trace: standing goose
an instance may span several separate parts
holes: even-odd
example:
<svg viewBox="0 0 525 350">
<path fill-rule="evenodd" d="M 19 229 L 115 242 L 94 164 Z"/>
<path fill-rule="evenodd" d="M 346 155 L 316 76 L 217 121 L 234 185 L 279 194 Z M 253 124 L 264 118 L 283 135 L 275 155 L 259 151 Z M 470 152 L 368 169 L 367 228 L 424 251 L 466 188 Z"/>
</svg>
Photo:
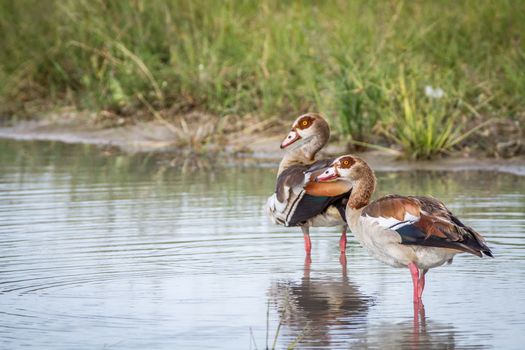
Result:
<svg viewBox="0 0 525 350">
<path fill-rule="evenodd" d="M 289 133 L 282 143 L 280 147 L 287 150 L 279 166 L 275 193 L 268 198 L 266 209 L 268 215 L 274 223 L 286 226 L 300 226 L 303 232 L 306 253 L 309 255 L 311 251 L 311 243 L 309 232 L 310 226 L 342 226 L 342 233 L 339 243 L 343 259 L 346 246 L 346 232 L 347 228 L 344 211 L 350 188 L 347 183 L 318 183 L 313 181 L 316 175 L 321 173 L 333 162 L 334 158 L 316 161 L 315 157 L 319 150 L 323 148 L 329 139 L 330 132 L 328 124 L 319 114 L 310 113 L 301 116 L 295 120 Z"/>
<path fill-rule="evenodd" d="M 394 267 L 408 267 L 412 275 L 414 303 L 420 303 L 425 284 L 425 275 L 430 268 L 441 266 L 446 262 L 451 263 L 454 256 L 459 253 L 466 252 L 482 257 L 484 255 L 493 256 L 491 251 L 480 234 L 464 224 L 446 208 L 444 204 L 435 198 L 420 196 L 411 196 L 389 195 L 369 203 L 371 197 L 375 189 L 376 180 L 373 172 L 364 160 L 352 155 L 345 155 L 334 160 L 330 167 L 316 177 L 315 181 L 333 183 L 345 183 L 352 188 L 346 210 L 346 218 L 351 231 L 372 256 L 381 261 Z"/>
</svg>

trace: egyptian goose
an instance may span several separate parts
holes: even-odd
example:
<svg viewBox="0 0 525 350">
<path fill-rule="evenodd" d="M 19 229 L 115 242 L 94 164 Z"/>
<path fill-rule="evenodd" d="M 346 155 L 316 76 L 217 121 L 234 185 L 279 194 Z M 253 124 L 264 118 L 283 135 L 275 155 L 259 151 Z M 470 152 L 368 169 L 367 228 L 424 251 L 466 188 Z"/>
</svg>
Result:
<svg viewBox="0 0 525 350">
<path fill-rule="evenodd" d="M 493 256 L 491 251 L 480 234 L 464 224 L 446 208 L 442 202 L 432 197 L 389 195 L 368 203 L 375 189 L 376 180 L 374 173 L 364 160 L 352 155 L 345 155 L 334 160 L 330 167 L 316 177 L 315 181 L 333 183 L 341 182 L 348 184 L 351 190 L 346 209 L 346 220 L 353 234 L 374 258 L 394 267 L 408 267 L 412 275 L 414 303 L 420 303 L 425 284 L 425 275 L 430 268 L 441 266 L 446 262 L 451 263 L 454 256 L 459 253 L 466 252 L 479 256 Z"/>
<path fill-rule="evenodd" d="M 315 160 L 316 155 L 325 145 L 329 138 L 330 130 L 327 122 L 318 114 L 311 113 L 302 115 L 295 120 L 289 133 L 282 143 L 280 147 L 287 150 L 279 166 L 275 193 L 268 198 L 266 209 L 268 215 L 274 223 L 286 226 L 298 226 L 302 228 L 306 252 L 309 256 L 311 249 L 311 242 L 309 232 L 310 226 L 342 226 L 342 234 L 339 242 L 342 259 L 346 248 L 346 232 L 347 228 L 344 211 L 350 188 L 346 183 L 317 183 L 312 180 L 335 160 L 333 159 Z"/>
</svg>

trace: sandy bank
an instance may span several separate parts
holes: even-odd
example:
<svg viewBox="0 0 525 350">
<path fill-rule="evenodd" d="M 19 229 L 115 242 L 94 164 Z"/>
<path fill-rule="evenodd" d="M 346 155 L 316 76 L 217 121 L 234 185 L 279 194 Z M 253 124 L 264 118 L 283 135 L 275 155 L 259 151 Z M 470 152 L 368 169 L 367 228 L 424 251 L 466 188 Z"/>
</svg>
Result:
<svg viewBox="0 0 525 350">
<path fill-rule="evenodd" d="M 36 120 L 19 122 L 12 126 L 0 127 L 0 138 L 4 138 L 20 140 L 37 140 L 58 141 L 66 143 L 80 143 L 104 146 L 114 146 L 126 152 L 152 152 L 187 153 L 189 147 L 181 146 L 180 134 L 174 132 L 163 123 L 158 121 L 142 122 L 127 126 L 107 128 L 102 126 L 94 126 L 76 118 Z M 419 161 L 401 160 L 390 154 L 379 151 L 370 151 L 359 154 L 366 160 L 378 171 L 436 170 L 459 171 L 463 170 L 492 171 L 504 172 L 525 176 L 525 157 L 521 156 L 508 159 L 452 157 L 443 158 L 430 161 Z M 233 132 L 219 142 L 212 143 L 199 151 L 206 152 L 215 152 L 228 155 L 235 155 L 245 158 L 251 158 L 274 162 L 278 162 L 282 155 L 279 145 L 283 136 L 276 131 L 263 133 L 257 127 L 249 132 Z M 338 155 L 347 153 L 345 144 L 332 143 L 325 151 L 325 155 Z"/>
</svg>

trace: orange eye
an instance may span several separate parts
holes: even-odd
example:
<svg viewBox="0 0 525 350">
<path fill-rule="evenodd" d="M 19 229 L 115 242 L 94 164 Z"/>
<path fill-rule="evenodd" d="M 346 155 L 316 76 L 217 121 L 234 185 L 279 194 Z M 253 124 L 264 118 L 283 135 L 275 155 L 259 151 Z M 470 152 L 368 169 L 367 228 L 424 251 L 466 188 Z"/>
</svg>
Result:
<svg viewBox="0 0 525 350">
<path fill-rule="evenodd" d="M 348 166 L 350 162 L 348 160 L 344 160 L 343 163 L 343 165 Z"/>
<path fill-rule="evenodd" d="M 304 120 L 304 122 L 303 120 L 301 124 L 304 126 L 307 126 L 308 125 L 308 121 Z"/>
</svg>

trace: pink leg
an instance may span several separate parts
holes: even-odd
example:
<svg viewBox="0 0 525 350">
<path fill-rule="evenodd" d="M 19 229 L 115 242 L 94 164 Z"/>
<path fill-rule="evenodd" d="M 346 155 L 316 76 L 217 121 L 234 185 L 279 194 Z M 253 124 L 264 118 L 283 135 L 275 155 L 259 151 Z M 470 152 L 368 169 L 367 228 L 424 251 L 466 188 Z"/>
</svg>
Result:
<svg viewBox="0 0 525 350">
<path fill-rule="evenodd" d="M 311 258 L 310 254 L 307 254 L 305 258 L 304 265 L 304 276 L 305 278 L 309 278 L 310 276 L 310 269 L 312 261 Z"/>
<path fill-rule="evenodd" d="M 421 300 L 425 285 L 425 274 L 426 274 L 428 270 L 422 270 L 419 278 L 418 285 L 418 298 Z"/>
<path fill-rule="evenodd" d="M 311 252 L 311 243 L 310 236 L 308 235 L 304 235 L 304 240 L 305 252 L 309 255 Z"/>
<path fill-rule="evenodd" d="M 419 303 L 414 303 L 413 306 L 413 327 L 412 340 L 416 345 L 419 341 L 419 332 L 420 328 L 419 321 L 419 310 L 420 308 Z"/>
<path fill-rule="evenodd" d="M 344 254 L 346 251 L 347 238 L 346 235 L 347 229 L 348 228 L 344 227 L 339 241 L 340 251 L 340 252 Z"/>
<path fill-rule="evenodd" d="M 411 273 L 413 284 L 413 302 L 415 303 L 419 303 L 420 299 L 419 292 L 420 287 L 419 286 L 419 270 L 417 266 L 412 262 L 408 264 L 408 267 Z"/>
<path fill-rule="evenodd" d="M 421 300 L 413 303 L 414 310 L 413 319 L 413 340 L 416 345 L 419 345 L 419 335 L 422 331 L 425 332 L 426 325 L 425 312 L 424 306 Z M 421 324 L 422 328 L 420 328 L 420 322 L 421 320 Z"/>
<path fill-rule="evenodd" d="M 310 255 L 311 251 L 311 242 L 309 234 L 309 228 L 305 226 L 300 227 L 302 228 L 304 240 L 305 251 L 307 255 Z"/>
<path fill-rule="evenodd" d="M 428 270 L 427 269 L 419 270 L 414 263 L 410 263 L 408 267 L 410 269 L 414 286 L 414 299 L 413 334 L 413 338 L 414 344 L 419 344 L 419 335 L 421 331 L 420 326 L 420 319 L 425 328 L 425 313 L 424 306 L 422 302 L 422 296 L 425 284 L 425 275 Z"/>
<path fill-rule="evenodd" d="M 347 261 L 346 254 L 343 252 L 340 253 L 340 257 L 339 259 L 340 263 L 342 266 L 342 267 L 346 269 Z"/>
</svg>

